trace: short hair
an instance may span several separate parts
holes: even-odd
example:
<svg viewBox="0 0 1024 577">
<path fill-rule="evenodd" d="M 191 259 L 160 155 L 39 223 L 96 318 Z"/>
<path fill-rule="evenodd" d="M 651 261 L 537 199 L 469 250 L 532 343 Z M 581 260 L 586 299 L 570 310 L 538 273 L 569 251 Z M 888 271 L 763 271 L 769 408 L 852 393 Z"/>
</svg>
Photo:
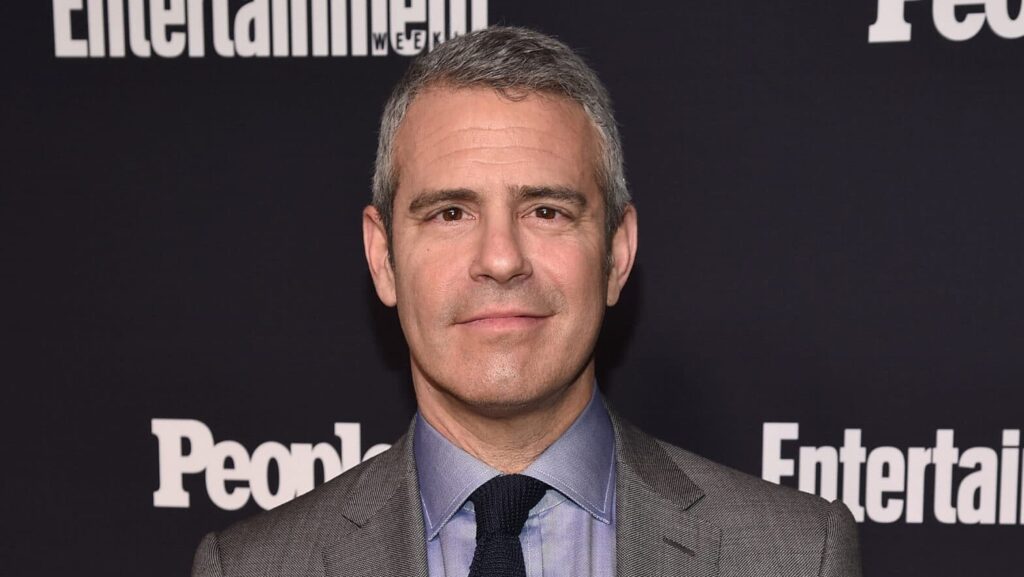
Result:
<svg viewBox="0 0 1024 577">
<path fill-rule="evenodd" d="M 621 222 L 630 198 L 625 177 L 621 142 L 609 95 L 594 71 L 566 44 L 548 35 L 521 27 L 494 26 L 468 33 L 445 42 L 432 51 L 416 57 L 394 89 L 385 107 L 381 120 L 373 184 L 373 205 L 380 214 L 390 243 L 392 236 L 393 204 L 400 177 L 394 158 L 394 140 L 410 105 L 418 93 L 432 86 L 463 88 L 489 87 L 510 100 L 521 100 L 534 92 L 562 97 L 580 104 L 597 129 L 601 146 L 600 158 L 595 167 L 595 179 L 604 197 L 606 241 L 610 247 L 611 239 Z"/>
</svg>

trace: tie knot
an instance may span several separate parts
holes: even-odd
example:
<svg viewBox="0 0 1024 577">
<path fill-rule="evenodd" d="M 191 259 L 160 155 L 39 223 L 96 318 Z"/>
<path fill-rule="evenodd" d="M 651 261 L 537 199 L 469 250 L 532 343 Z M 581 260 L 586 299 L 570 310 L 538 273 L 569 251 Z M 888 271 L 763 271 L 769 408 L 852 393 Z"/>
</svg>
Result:
<svg viewBox="0 0 1024 577">
<path fill-rule="evenodd" d="M 485 535 L 499 534 L 516 537 L 520 534 L 530 511 L 544 495 L 548 487 L 545 483 L 524 475 L 514 474 L 495 477 L 478 488 L 468 499 L 474 503 L 478 538 Z"/>
</svg>

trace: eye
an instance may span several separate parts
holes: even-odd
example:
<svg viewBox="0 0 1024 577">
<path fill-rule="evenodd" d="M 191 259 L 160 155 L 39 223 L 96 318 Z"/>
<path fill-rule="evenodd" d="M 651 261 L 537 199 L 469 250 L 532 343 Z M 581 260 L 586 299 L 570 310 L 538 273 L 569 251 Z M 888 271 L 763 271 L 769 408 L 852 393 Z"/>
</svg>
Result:
<svg viewBox="0 0 1024 577">
<path fill-rule="evenodd" d="M 444 221 L 454 221 L 461 220 L 464 215 L 463 209 L 456 207 L 451 207 L 443 210 L 440 215 Z"/>
<path fill-rule="evenodd" d="M 558 213 L 555 209 L 548 207 L 540 207 L 534 210 L 536 216 L 542 219 L 551 220 L 555 219 L 558 215 Z"/>
</svg>

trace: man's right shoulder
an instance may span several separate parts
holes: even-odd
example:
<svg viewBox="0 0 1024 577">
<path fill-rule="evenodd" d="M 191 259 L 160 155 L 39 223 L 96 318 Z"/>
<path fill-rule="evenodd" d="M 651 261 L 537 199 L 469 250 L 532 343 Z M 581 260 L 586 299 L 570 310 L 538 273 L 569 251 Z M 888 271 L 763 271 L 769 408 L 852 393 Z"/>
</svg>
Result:
<svg viewBox="0 0 1024 577">
<path fill-rule="evenodd" d="M 295 575 L 324 575 L 323 552 L 360 524 L 361 520 L 378 509 L 391 498 L 395 487 L 409 475 L 403 437 L 395 446 L 283 505 L 238 521 L 221 531 L 209 533 L 204 537 L 195 554 L 192 572 L 193 577 Z"/>
</svg>

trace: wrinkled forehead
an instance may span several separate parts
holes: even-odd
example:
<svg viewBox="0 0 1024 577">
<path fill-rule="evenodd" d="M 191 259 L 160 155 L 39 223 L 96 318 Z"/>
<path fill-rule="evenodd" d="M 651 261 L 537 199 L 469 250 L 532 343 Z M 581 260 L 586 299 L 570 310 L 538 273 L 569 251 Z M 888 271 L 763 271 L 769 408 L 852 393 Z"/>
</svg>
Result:
<svg viewBox="0 0 1024 577">
<path fill-rule="evenodd" d="M 428 88 L 418 93 L 410 104 L 394 141 L 393 157 L 397 174 L 409 176 L 438 168 L 446 163 L 489 163 L 495 166 L 514 162 L 546 164 L 551 168 L 568 168 L 572 165 L 586 170 L 588 180 L 594 183 L 601 150 L 599 133 L 593 122 L 579 103 L 558 95 L 534 92 L 503 93 L 486 87 L 456 88 L 441 85 Z"/>
</svg>

